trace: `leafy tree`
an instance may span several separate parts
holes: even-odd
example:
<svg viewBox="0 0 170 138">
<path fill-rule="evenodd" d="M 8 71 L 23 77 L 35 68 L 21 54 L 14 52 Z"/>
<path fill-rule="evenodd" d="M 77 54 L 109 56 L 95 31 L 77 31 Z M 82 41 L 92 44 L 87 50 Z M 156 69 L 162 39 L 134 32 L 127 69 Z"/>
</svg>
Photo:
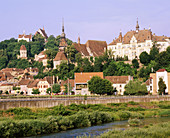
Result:
<svg viewBox="0 0 170 138">
<path fill-rule="evenodd" d="M 102 95 L 105 94 L 109 94 L 109 95 L 113 94 L 113 90 L 112 83 L 109 81 L 105 79 L 103 79 L 98 76 L 93 76 L 90 81 L 88 81 L 89 92 L 90 91 L 93 93 Z"/>
<path fill-rule="evenodd" d="M 47 94 L 51 94 L 51 88 L 47 88 L 46 92 Z"/>
<path fill-rule="evenodd" d="M 162 78 L 159 78 L 158 86 L 159 88 L 158 93 L 159 91 L 159 95 L 165 94 L 165 92 L 166 88 L 167 88 L 165 83 L 164 82 Z"/>
<path fill-rule="evenodd" d="M 153 47 L 151 49 L 150 54 L 150 58 L 151 60 L 155 60 L 156 58 L 159 54 L 159 50 L 154 44 Z"/>
<path fill-rule="evenodd" d="M 40 93 L 39 89 L 33 89 L 32 95 L 33 94 L 40 94 Z"/>
<path fill-rule="evenodd" d="M 58 74 L 60 79 L 65 80 L 68 76 L 68 72 L 69 68 L 67 62 L 60 62 L 62 63 L 58 66 L 59 70 L 59 73 Z"/>
<path fill-rule="evenodd" d="M 2 56 L 4 57 L 0 57 L 0 69 L 2 69 L 6 67 L 8 60 L 7 62 L 7 57 Z"/>
<path fill-rule="evenodd" d="M 170 53 L 169 55 L 167 51 L 162 51 L 164 52 L 159 53 L 159 55 L 157 55 L 156 61 L 158 64 L 160 68 L 165 67 L 167 67 L 170 63 Z"/>
<path fill-rule="evenodd" d="M 75 59 L 79 67 L 82 65 L 82 61 L 83 61 L 81 54 L 82 53 L 78 53 L 75 55 Z"/>
<path fill-rule="evenodd" d="M 101 57 L 97 57 L 95 58 L 94 67 L 94 72 L 102 72 L 103 70 L 103 63 L 102 65 L 103 61 L 103 58 Z"/>
<path fill-rule="evenodd" d="M 130 80 L 132 81 L 129 81 L 129 83 L 125 85 L 125 90 L 124 94 L 127 95 L 146 95 L 147 93 L 147 91 L 146 84 L 143 84 L 139 81 L 138 80 L 134 81 Z"/>
<path fill-rule="evenodd" d="M 65 50 L 65 54 L 66 53 L 68 59 L 72 62 L 76 61 L 75 60 L 75 56 L 77 52 L 74 46 L 75 45 L 71 45 L 71 47 L 69 44 Z"/>
<path fill-rule="evenodd" d="M 132 66 L 135 68 L 139 68 L 139 64 L 137 59 L 133 59 L 132 62 Z"/>
<path fill-rule="evenodd" d="M 117 66 L 115 61 L 112 61 L 107 68 L 103 71 L 105 77 L 106 76 L 112 76 L 116 75 L 117 71 Z"/>
<path fill-rule="evenodd" d="M 61 89 L 59 84 L 54 84 L 52 87 L 52 92 L 54 93 L 58 93 L 62 90 Z"/>
<path fill-rule="evenodd" d="M 83 72 L 93 72 L 93 68 L 88 58 L 84 58 L 82 64 Z"/>
<path fill-rule="evenodd" d="M 66 94 L 68 94 L 68 84 L 64 84 L 65 89 L 64 92 Z M 69 82 L 69 93 L 72 89 L 71 84 Z"/>
<path fill-rule="evenodd" d="M 140 62 L 145 65 L 149 65 L 148 64 L 150 61 L 150 55 L 145 51 L 141 53 L 139 57 L 140 58 Z"/>
</svg>

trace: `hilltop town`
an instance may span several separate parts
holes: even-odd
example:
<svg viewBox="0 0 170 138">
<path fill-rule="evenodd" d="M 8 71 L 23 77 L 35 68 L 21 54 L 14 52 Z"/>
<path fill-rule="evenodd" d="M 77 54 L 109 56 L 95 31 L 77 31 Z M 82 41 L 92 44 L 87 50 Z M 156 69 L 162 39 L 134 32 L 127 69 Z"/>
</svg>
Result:
<svg viewBox="0 0 170 138">
<path fill-rule="evenodd" d="M 0 93 L 6 95 L 57 95 L 92 95 L 96 94 L 117 95 L 145 95 L 149 94 L 154 95 L 161 94 L 170 94 L 170 37 L 164 36 L 159 36 L 152 32 L 151 28 L 141 30 L 138 21 L 137 21 L 135 30 L 128 31 L 123 35 L 121 30 L 118 37 L 108 44 L 104 41 L 94 40 L 89 40 L 83 45 L 79 36 L 77 42 L 74 42 L 66 37 L 64 23 L 62 26 L 62 33 L 56 37 L 52 35 L 48 36 L 44 28 L 40 29 L 33 34 L 19 34 L 17 39 L 12 38 L 9 40 L 5 40 L 0 43 Z"/>
</svg>

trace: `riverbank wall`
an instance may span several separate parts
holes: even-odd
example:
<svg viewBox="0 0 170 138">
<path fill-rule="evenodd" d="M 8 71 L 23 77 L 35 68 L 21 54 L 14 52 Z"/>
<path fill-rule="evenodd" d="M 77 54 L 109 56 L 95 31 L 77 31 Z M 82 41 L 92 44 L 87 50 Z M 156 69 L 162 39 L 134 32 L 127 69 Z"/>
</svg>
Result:
<svg viewBox="0 0 170 138">
<path fill-rule="evenodd" d="M 62 104 L 65 106 L 72 104 L 98 104 L 117 103 L 126 103 L 131 101 L 138 102 L 144 102 L 163 101 L 170 101 L 170 95 L 165 95 L 167 96 L 109 96 L 103 97 L 105 96 L 97 97 L 87 97 L 87 99 L 83 97 L 77 97 L 71 98 L 73 97 L 68 97 L 62 98 L 64 97 L 58 98 L 36 98 L 14 99 L 0 99 L 0 110 L 6 110 L 11 108 L 20 107 L 40 108 L 51 107 L 56 106 Z"/>
</svg>

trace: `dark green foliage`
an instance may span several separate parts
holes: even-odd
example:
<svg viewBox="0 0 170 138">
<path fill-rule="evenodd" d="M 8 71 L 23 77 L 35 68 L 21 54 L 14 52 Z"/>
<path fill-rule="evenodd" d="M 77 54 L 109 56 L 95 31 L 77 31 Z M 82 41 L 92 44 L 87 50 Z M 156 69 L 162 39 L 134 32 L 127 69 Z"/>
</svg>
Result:
<svg viewBox="0 0 170 138">
<path fill-rule="evenodd" d="M 139 68 L 139 64 L 137 59 L 133 59 L 132 62 L 132 66 L 135 68 Z"/>
<path fill-rule="evenodd" d="M 159 78 L 158 86 L 159 88 L 158 93 L 159 91 L 159 95 L 165 94 L 165 92 L 166 88 L 167 88 L 165 83 L 164 82 L 162 78 Z"/>
<path fill-rule="evenodd" d="M 147 90 L 146 85 L 141 83 L 142 82 L 136 81 L 129 81 L 129 82 L 125 87 L 125 93 L 123 94 L 128 95 L 146 95 L 147 94 Z"/>
<path fill-rule="evenodd" d="M 33 89 L 32 95 L 33 94 L 39 94 L 40 93 L 39 89 Z"/>
<path fill-rule="evenodd" d="M 59 84 L 53 84 L 52 88 L 52 92 L 54 93 L 58 93 L 62 90 L 61 89 Z"/>
<path fill-rule="evenodd" d="M 90 91 L 93 93 L 102 95 L 105 94 L 111 95 L 113 94 L 113 90 L 112 83 L 109 81 L 105 79 L 103 79 L 97 76 L 93 76 L 95 77 L 92 77 L 90 81 L 88 81 L 89 92 Z"/>
<path fill-rule="evenodd" d="M 139 57 L 140 58 L 140 62 L 145 65 L 149 65 L 148 64 L 150 61 L 150 55 L 146 52 L 145 51 L 141 53 Z"/>
</svg>

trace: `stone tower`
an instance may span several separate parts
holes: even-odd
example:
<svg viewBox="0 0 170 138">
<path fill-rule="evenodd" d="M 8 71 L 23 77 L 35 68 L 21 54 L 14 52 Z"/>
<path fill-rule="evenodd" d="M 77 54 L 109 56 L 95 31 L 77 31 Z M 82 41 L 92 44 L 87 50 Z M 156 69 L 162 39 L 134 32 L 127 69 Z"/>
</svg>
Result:
<svg viewBox="0 0 170 138">
<path fill-rule="evenodd" d="M 25 46 L 26 45 L 21 45 L 20 50 L 20 58 L 25 59 L 27 59 L 27 50 Z"/>
</svg>

